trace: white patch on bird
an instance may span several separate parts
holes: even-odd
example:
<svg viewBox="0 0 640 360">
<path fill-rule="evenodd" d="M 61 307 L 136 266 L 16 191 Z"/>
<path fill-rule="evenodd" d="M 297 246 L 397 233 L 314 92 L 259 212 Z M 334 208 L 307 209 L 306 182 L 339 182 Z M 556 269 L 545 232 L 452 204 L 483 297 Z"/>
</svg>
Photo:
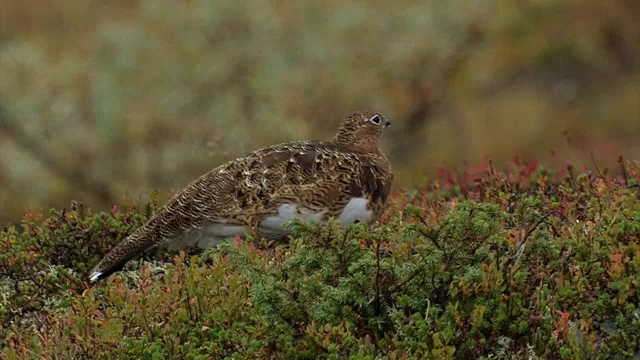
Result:
<svg viewBox="0 0 640 360">
<path fill-rule="evenodd" d="M 296 205 L 290 204 L 283 204 L 278 209 L 278 213 L 279 214 L 267 217 L 260 222 L 259 227 L 260 232 L 269 238 L 288 234 L 288 231 L 283 228 L 283 224 L 288 221 L 290 221 L 295 218 L 299 219 L 302 221 L 313 221 L 320 222 L 328 210 L 324 210 L 319 212 L 313 212 L 303 209 L 298 210 Z"/>
<path fill-rule="evenodd" d="M 187 231 L 181 235 L 167 241 L 167 246 L 169 250 L 175 250 L 195 246 L 202 249 L 207 249 L 215 247 L 218 244 L 239 235 L 244 237 L 246 230 L 244 226 L 238 225 L 232 225 L 219 222 L 206 225 L 201 228 L 194 228 Z"/>
<path fill-rule="evenodd" d="M 167 247 L 172 250 L 195 246 L 204 249 L 211 248 L 224 241 L 231 239 L 237 235 L 244 237 L 247 229 L 243 226 L 227 224 L 220 218 L 218 222 L 211 223 L 201 228 L 193 228 L 167 241 Z M 259 224 L 259 231 L 262 236 L 272 239 L 288 235 L 290 231 L 283 229 L 283 224 L 295 218 L 305 221 L 312 221 L 321 222 L 328 210 L 315 212 L 305 209 L 299 209 L 295 204 L 283 204 L 278 209 L 278 214 L 264 218 Z M 368 200 L 364 198 L 351 198 L 336 220 L 341 226 L 347 226 L 357 221 L 368 222 L 373 219 L 373 211 L 367 208 Z"/>
<path fill-rule="evenodd" d="M 92 283 L 98 280 L 99 278 L 103 273 L 101 272 L 95 272 L 91 274 L 89 278 L 90 282 Z"/>
<path fill-rule="evenodd" d="M 361 222 L 368 222 L 372 220 L 373 216 L 373 211 L 367 208 L 368 200 L 365 198 L 359 197 L 357 198 L 352 198 L 347 204 L 341 213 L 336 220 L 339 223 L 344 226 L 352 224 L 357 220 Z"/>
</svg>

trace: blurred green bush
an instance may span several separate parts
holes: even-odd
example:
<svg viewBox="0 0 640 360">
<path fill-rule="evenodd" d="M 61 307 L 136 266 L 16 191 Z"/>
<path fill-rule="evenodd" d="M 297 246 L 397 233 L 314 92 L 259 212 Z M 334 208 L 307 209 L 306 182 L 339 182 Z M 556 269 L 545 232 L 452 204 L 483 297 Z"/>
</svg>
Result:
<svg viewBox="0 0 640 360">
<path fill-rule="evenodd" d="M 0 15 L 0 190 L 0 223 L 19 219 L 25 208 L 60 207 L 72 198 L 107 209 L 125 193 L 136 196 L 147 191 L 177 189 L 215 165 L 270 143 L 308 138 L 329 138 L 345 113 L 364 108 L 374 108 L 390 116 L 395 126 L 386 146 L 396 169 L 398 186 L 417 185 L 440 164 L 478 163 L 486 156 L 501 164 L 515 155 L 545 160 L 551 149 L 577 164 L 592 164 L 591 151 L 602 168 L 615 161 L 616 155 L 638 158 L 640 129 L 640 23 L 636 22 L 640 9 L 637 0 L 464 1 L 398 1 L 391 6 L 385 1 L 257 1 L 233 2 L 144 0 L 132 1 L 62 0 L 44 3 L 34 0 L 3 0 Z"/>
<path fill-rule="evenodd" d="M 348 228 L 291 223 L 294 235 L 286 245 L 239 240 L 200 255 L 176 254 L 148 254 L 143 265 L 132 263 L 122 272 L 92 287 L 85 283 L 87 269 L 98 261 L 100 255 L 142 222 L 157 206 L 157 200 L 143 207 L 130 203 L 110 211 L 93 214 L 78 203 L 41 219 L 27 213 L 20 230 L 10 226 L 0 233 L 0 355 L 7 359 L 206 359 L 217 358 L 374 359 L 383 356 L 392 359 L 523 359 L 631 358 L 640 354 L 640 279 L 640 206 L 638 190 L 629 189 L 640 176 L 639 164 L 627 164 L 624 179 L 604 174 L 576 174 L 572 167 L 554 172 L 533 162 L 514 163 L 506 174 L 489 167 L 457 173 L 444 169 L 429 186 L 409 194 L 396 194 L 380 228 L 358 224 Z"/>
</svg>

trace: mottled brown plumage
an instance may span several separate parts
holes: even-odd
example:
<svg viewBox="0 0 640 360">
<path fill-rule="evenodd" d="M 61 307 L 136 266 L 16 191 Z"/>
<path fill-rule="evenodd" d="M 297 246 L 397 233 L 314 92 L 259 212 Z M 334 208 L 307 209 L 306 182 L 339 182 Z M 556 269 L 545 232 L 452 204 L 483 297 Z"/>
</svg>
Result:
<svg viewBox="0 0 640 360">
<path fill-rule="evenodd" d="M 390 164 L 380 148 L 379 139 L 383 129 L 391 125 L 380 114 L 369 112 L 357 112 L 349 115 L 344 119 L 335 138 L 330 141 L 303 141 L 270 146 L 217 167 L 194 181 L 155 213 L 147 222 L 109 252 L 91 272 L 90 281 L 96 281 L 116 271 L 130 259 L 153 245 L 163 242 L 170 248 L 181 248 L 195 245 L 204 248 L 212 246 L 221 240 L 250 231 L 259 236 L 276 239 L 287 235 L 281 224 L 292 217 L 314 220 L 325 221 L 331 217 L 346 225 L 357 220 L 370 222 L 379 219 L 387 202 L 393 178 Z"/>
</svg>

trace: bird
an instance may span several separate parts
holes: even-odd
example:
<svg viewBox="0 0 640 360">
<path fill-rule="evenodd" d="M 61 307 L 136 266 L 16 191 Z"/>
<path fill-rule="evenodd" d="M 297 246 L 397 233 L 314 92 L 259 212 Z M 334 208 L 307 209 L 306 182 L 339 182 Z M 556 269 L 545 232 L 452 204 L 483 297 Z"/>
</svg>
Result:
<svg viewBox="0 0 640 360">
<path fill-rule="evenodd" d="M 251 234 L 271 240 L 286 238 L 290 232 L 282 225 L 295 218 L 304 221 L 327 222 L 331 217 L 343 227 L 358 222 L 372 223 L 380 219 L 390 196 L 393 178 L 391 165 L 381 148 L 381 136 L 392 124 L 378 112 L 360 111 L 348 114 L 342 120 L 334 139 L 327 141 L 309 140 L 285 143 L 266 147 L 216 167 L 195 180 L 155 212 L 146 222 L 108 252 L 89 273 L 89 281 L 93 283 L 118 271 L 130 260 L 147 249 L 157 245 L 173 250 L 194 247 L 204 249 L 212 248 L 222 241 Z"/>
</svg>

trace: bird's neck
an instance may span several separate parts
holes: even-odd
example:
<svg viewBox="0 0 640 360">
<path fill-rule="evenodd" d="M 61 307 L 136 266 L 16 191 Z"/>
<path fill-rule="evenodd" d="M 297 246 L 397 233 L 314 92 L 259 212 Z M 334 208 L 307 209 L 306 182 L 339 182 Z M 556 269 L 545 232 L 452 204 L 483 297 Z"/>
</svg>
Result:
<svg viewBox="0 0 640 360">
<path fill-rule="evenodd" d="M 346 135 L 344 136 L 338 136 L 334 138 L 332 142 L 339 147 L 352 151 L 360 153 L 366 154 L 377 157 L 381 157 L 386 158 L 383 153 L 379 142 L 377 138 L 369 138 L 367 139 L 357 138 L 354 136 L 350 136 Z"/>
</svg>

